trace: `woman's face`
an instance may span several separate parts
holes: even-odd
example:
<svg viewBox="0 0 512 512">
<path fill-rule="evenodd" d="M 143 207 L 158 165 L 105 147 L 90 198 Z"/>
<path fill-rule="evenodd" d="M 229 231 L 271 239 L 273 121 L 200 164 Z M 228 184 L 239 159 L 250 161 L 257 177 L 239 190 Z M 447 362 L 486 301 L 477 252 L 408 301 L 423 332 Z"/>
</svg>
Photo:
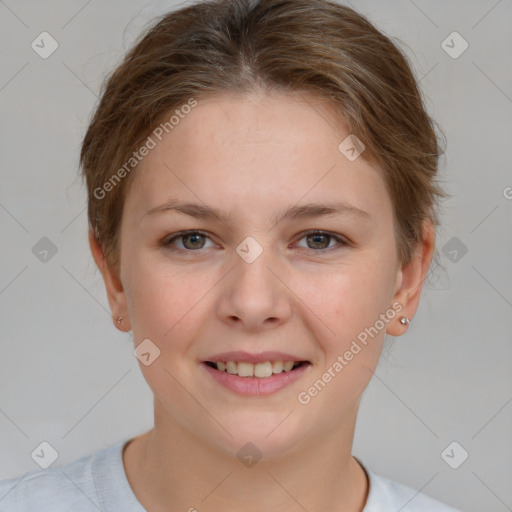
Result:
<svg viewBox="0 0 512 512">
<path fill-rule="evenodd" d="M 156 427 L 174 433 L 182 428 L 217 449 L 234 454 L 249 441 L 269 458 L 330 435 L 351 435 L 360 398 L 375 370 L 388 326 L 399 322 L 392 305 L 403 276 L 398 264 L 391 203 L 382 178 L 362 157 L 353 160 L 352 152 L 343 153 L 338 147 L 350 133 L 338 128 L 333 114 L 325 103 L 303 96 L 253 95 L 203 98 L 164 136 L 141 162 L 127 196 L 121 228 L 121 279 L 123 290 L 118 295 L 118 304 L 125 300 L 124 316 L 131 326 L 136 346 L 148 339 L 160 350 L 159 357 L 145 356 L 152 363 L 139 365 L 155 396 Z M 221 355 L 227 352 L 245 352 L 256 358 L 265 352 L 285 353 L 263 356 L 279 370 L 277 360 L 308 361 L 298 369 L 266 378 L 237 376 L 211 368 L 205 362 L 251 360 L 248 354 Z M 149 211 L 169 202 L 195 204 L 186 208 Z M 200 230 L 200 234 L 171 238 L 186 230 Z M 230 366 L 240 372 L 254 370 L 251 365 Z M 268 365 L 262 364 L 257 372 L 268 373 Z M 327 214 L 327 208 L 340 208 Z"/>
</svg>

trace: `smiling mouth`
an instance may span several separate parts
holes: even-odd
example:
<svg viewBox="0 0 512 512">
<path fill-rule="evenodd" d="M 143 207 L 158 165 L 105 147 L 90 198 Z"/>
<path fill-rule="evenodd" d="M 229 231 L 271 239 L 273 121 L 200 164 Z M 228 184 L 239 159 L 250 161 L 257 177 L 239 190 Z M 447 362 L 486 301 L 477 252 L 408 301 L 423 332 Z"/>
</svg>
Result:
<svg viewBox="0 0 512 512">
<path fill-rule="evenodd" d="M 218 371 L 242 377 L 268 378 L 281 373 L 287 373 L 292 372 L 301 366 L 310 365 L 310 361 L 270 361 L 254 364 L 250 362 L 223 361 L 213 362 L 208 360 L 203 363 Z"/>
</svg>

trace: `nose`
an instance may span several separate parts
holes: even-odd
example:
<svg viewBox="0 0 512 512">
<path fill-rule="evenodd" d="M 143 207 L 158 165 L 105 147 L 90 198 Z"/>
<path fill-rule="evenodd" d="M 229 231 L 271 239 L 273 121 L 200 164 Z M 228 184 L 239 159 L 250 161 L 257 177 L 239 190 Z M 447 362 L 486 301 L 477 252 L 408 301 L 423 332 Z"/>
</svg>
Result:
<svg viewBox="0 0 512 512">
<path fill-rule="evenodd" d="M 232 327 L 254 332 L 271 328 L 275 328 L 288 320 L 291 312 L 290 289 L 286 286 L 284 272 L 276 260 L 271 248 L 263 248 L 257 257 L 253 260 L 255 248 L 248 245 L 241 244 L 234 259 L 233 267 L 223 281 L 218 308 L 218 313 L 221 319 Z"/>
</svg>

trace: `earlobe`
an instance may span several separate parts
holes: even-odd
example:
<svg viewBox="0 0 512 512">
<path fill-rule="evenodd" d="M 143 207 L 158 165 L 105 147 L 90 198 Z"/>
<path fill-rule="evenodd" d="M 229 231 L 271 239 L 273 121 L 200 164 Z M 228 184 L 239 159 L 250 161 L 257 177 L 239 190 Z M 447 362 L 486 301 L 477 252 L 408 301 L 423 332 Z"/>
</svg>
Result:
<svg viewBox="0 0 512 512">
<path fill-rule="evenodd" d="M 402 308 L 399 314 L 393 321 L 389 323 L 386 329 L 386 333 L 395 336 L 399 336 L 405 333 L 412 318 L 417 310 L 424 282 L 426 278 L 433 254 L 435 245 L 435 231 L 430 221 L 425 221 L 423 227 L 423 239 L 418 245 L 410 262 L 398 270 L 397 276 L 395 293 L 393 299 L 393 303 L 397 302 L 401 304 Z"/>
<path fill-rule="evenodd" d="M 126 299 L 124 289 L 120 278 L 112 273 L 107 264 L 101 244 L 92 231 L 93 230 L 89 230 L 89 243 L 92 255 L 95 262 L 102 275 L 106 287 L 107 297 L 113 315 L 112 317 L 114 325 L 120 330 L 126 332 L 126 326 L 122 327 L 121 322 L 123 319 L 122 313 L 126 311 Z M 128 331 L 131 329 L 128 324 Z M 128 322 L 128 317 L 125 322 Z"/>
</svg>

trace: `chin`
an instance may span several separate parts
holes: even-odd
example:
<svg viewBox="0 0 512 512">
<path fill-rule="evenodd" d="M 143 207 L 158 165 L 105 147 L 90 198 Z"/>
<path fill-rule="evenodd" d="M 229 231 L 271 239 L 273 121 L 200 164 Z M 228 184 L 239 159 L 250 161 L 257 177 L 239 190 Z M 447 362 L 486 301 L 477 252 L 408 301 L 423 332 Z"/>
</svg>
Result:
<svg viewBox="0 0 512 512">
<path fill-rule="evenodd" d="M 251 460 L 262 458 L 267 460 L 284 456 L 304 438 L 305 431 L 299 430 L 297 425 L 290 418 L 286 418 L 286 414 L 281 413 L 265 414 L 263 418 L 261 414 L 253 412 L 239 415 L 237 420 L 224 423 L 221 418 L 217 418 L 220 423 L 225 425 L 232 437 L 222 429 L 221 438 L 210 437 L 210 442 L 214 443 L 220 450 L 231 456 L 235 456 L 242 461 L 246 456 Z"/>
</svg>

